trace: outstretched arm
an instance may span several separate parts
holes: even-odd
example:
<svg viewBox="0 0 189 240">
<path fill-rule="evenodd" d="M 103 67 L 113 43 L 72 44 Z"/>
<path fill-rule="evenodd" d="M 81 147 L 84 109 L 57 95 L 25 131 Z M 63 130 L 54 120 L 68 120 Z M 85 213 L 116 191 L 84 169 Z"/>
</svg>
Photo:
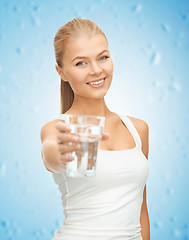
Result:
<svg viewBox="0 0 189 240">
<path fill-rule="evenodd" d="M 142 239 L 145 240 L 150 240 L 150 223 L 149 219 L 147 206 L 146 201 L 146 186 L 145 186 L 143 194 L 143 201 L 141 209 L 140 221 L 141 225 L 141 231 Z"/>
<path fill-rule="evenodd" d="M 145 240 L 150 240 L 150 223 L 149 219 L 147 206 L 146 199 L 146 185 L 145 185 L 143 193 L 143 202 L 141 208 L 140 220 L 141 226 L 141 231 L 142 239 Z M 141 134 L 140 132 L 142 143 L 142 150 L 146 158 L 148 159 L 149 145 L 149 131 L 148 126 L 146 122 L 143 122 L 141 129 Z"/>
</svg>

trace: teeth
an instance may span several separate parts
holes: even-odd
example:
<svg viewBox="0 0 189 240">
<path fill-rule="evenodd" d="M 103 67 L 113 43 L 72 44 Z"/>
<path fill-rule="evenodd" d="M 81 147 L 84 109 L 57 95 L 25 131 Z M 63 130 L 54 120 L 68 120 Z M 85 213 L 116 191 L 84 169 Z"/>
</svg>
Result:
<svg viewBox="0 0 189 240">
<path fill-rule="evenodd" d="M 97 85 L 103 82 L 104 80 L 103 78 L 102 80 L 95 82 L 89 83 L 87 84 L 93 85 Z"/>
</svg>

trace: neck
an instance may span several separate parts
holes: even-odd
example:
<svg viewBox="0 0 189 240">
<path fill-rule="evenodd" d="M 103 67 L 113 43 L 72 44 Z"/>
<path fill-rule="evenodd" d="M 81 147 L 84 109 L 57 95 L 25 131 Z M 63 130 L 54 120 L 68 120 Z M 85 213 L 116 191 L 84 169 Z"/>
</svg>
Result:
<svg viewBox="0 0 189 240">
<path fill-rule="evenodd" d="M 75 96 L 74 99 L 73 103 L 70 109 L 66 112 L 64 113 L 69 114 L 87 115 L 101 116 L 106 117 L 108 117 L 111 113 L 111 112 L 107 107 L 105 103 L 104 98 L 100 99 L 78 98 L 80 97 Z"/>
</svg>

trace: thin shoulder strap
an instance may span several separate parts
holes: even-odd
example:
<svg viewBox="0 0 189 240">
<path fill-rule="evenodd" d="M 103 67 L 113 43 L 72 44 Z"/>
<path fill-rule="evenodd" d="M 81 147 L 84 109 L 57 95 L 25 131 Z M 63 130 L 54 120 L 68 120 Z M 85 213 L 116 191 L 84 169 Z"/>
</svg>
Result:
<svg viewBox="0 0 189 240">
<path fill-rule="evenodd" d="M 142 149 L 142 144 L 141 139 L 137 130 L 132 122 L 129 118 L 128 116 L 122 114 L 118 114 L 129 130 L 135 141 L 137 147 L 141 149 Z"/>
<path fill-rule="evenodd" d="M 64 120 L 65 120 L 64 114 L 60 114 L 54 119 L 52 120 L 59 120 L 57 119 Z"/>
</svg>

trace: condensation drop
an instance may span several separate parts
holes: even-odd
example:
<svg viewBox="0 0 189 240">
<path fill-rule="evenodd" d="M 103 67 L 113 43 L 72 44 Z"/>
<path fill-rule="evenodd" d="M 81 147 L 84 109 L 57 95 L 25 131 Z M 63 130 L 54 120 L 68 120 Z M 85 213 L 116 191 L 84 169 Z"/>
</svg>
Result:
<svg viewBox="0 0 189 240">
<path fill-rule="evenodd" d="M 141 12 L 142 8 L 142 5 L 140 4 L 137 5 L 133 7 L 133 12 L 137 13 Z"/>
<path fill-rule="evenodd" d="M 156 46 L 155 43 L 152 43 L 148 45 L 148 48 L 154 50 L 155 50 Z"/>
<path fill-rule="evenodd" d="M 40 19 L 36 16 L 32 14 L 31 16 L 31 20 L 32 24 L 36 26 L 40 26 L 41 24 L 41 23 Z"/>
<path fill-rule="evenodd" d="M 157 228 L 161 228 L 162 227 L 162 223 L 158 221 L 154 222 L 154 227 Z"/>
<path fill-rule="evenodd" d="M 78 11 L 76 10 L 74 14 L 75 17 L 78 18 L 82 18 L 82 14 Z"/>
<path fill-rule="evenodd" d="M 174 194 L 174 190 L 172 188 L 168 188 L 166 191 L 167 195 L 173 195 Z"/>
<path fill-rule="evenodd" d="M 6 116 L 5 121 L 10 122 L 11 121 L 11 117 L 10 116 Z"/>
<path fill-rule="evenodd" d="M 41 113 L 40 112 L 40 108 L 37 106 L 32 106 L 31 111 L 35 114 Z"/>
<path fill-rule="evenodd" d="M 179 42 L 176 42 L 175 41 L 174 46 L 179 48 L 183 45 Z"/>
<path fill-rule="evenodd" d="M 37 231 L 35 230 L 30 234 L 36 237 L 37 235 Z"/>
<path fill-rule="evenodd" d="M 31 193 L 31 189 L 27 188 L 25 188 L 23 192 L 24 195 L 29 195 Z"/>
<path fill-rule="evenodd" d="M 157 65 L 160 63 L 161 58 L 161 54 L 158 52 L 157 52 L 153 53 L 153 54 L 150 61 L 152 63 L 150 64 Z"/>
<path fill-rule="evenodd" d="M 54 235 L 54 234 L 56 230 L 57 229 L 53 229 L 51 230 L 50 231 L 50 235 Z"/>
<path fill-rule="evenodd" d="M 174 229 L 173 233 L 175 237 L 179 238 L 181 235 L 180 230 L 178 229 Z"/>
<path fill-rule="evenodd" d="M 183 32 L 179 32 L 178 37 L 180 38 L 184 38 L 185 34 Z"/>
<path fill-rule="evenodd" d="M 164 177 L 167 181 L 168 180 L 171 178 L 171 174 L 169 172 L 165 172 L 167 173 L 164 173 Z"/>
<path fill-rule="evenodd" d="M 184 240 L 188 240 L 189 238 L 187 235 L 184 235 L 182 239 Z"/>
<path fill-rule="evenodd" d="M 162 28 L 165 32 L 169 32 L 170 30 L 170 28 L 168 24 L 162 24 L 161 26 Z"/>
<path fill-rule="evenodd" d="M 171 216 L 170 219 L 171 222 L 176 222 L 177 221 L 177 217 L 175 216 Z"/>
<path fill-rule="evenodd" d="M 186 160 L 188 160 L 188 155 L 185 151 L 183 154 L 183 158 Z"/>
<path fill-rule="evenodd" d="M 25 52 L 24 48 L 22 48 L 18 47 L 17 49 L 16 47 L 16 53 L 19 54 L 24 54 Z"/>
<path fill-rule="evenodd" d="M 0 74 L 2 71 L 3 70 L 1 66 L 0 67 Z"/>
<path fill-rule="evenodd" d="M 57 218 L 55 221 L 55 225 L 56 227 L 60 227 L 61 224 L 59 220 Z"/>
<path fill-rule="evenodd" d="M 25 23 L 22 19 L 21 22 L 18 23 L 18 27 L 21 29 L 25 29 Z"/>
<path fill-rule="evenodd" d="M 88 11 L 89 11 L 93 12 L 96 8 L 97 7 L 93 4 L 91 4 L 85 9 Z"/>
<path fill-rule="evenodd" d="M 1 33 L 0 34 L 0 41 L 4 41 L 6 39 L 6 35 Z"/>
<path fill-rule="evenodd" d="M 153 85 L 158 88 L 158 87 L 162 87 L 164 85 L 162 81 L 158 80 L 155 81 L 151 84 Z"/>
<path fill-rule="evenodd" d="M 34 7 L 33 5 L 33 11 L 36 11 L 34 12 L 38 11 L 39 7 L 40 6 L 35 5 Z"/>
<path fill-rule="evenodd" d="M 20 169 L 21 165 L 20 162 L 15 162 L 14 164 L 15 168 Z"/>
<path fill-rule="evenodd" d="M 183 13 L 181 16 L 181 17 L 183 20 L 187 20 L 188 17 L 186 13 Z"/>
<path fill-rule="evenodd" d="M 5 175 L 6 171 L 7 168 L 5 163 L 0 163 L 0 175 L 3 176 Z"/>
<path fill-rule="evenodd" d="M 4 220 L 3 219 L 0 223 L 1 227 L 5 228 L 9 228 L 9 224 L 10 225 L 8 221 Z"/>
<path fill-rule="evenodd" d="M 17 6 L 13 6 L 12 9 L 15 13 L 16 12 L 18 11 L 18 7 Z"/>
<path fill-rule="evenodd" d="M 171 77 L 171 82 L 169 83 L 168 90 L 172 92 L 176 92 L 174 91 L 178 92 L 181 92 L 182 88 L 180 83 L 176 80 L 175 79 L 174 77 Z"/>
<path fill-rule="evenodd" d="M 183 226 L 183 228 L 187 230 L 189 228 L 188 224 L 189 225 L 188 223 L 185 223 Z"/>
<path fill-rule="evenodd" d="M 176 82 L 174 82 L 173 85 L 173 89 L 177 91 L 178 92 L 182 91 L 181 90 L 181 86 L 180 83 Z"/>
</svg>

